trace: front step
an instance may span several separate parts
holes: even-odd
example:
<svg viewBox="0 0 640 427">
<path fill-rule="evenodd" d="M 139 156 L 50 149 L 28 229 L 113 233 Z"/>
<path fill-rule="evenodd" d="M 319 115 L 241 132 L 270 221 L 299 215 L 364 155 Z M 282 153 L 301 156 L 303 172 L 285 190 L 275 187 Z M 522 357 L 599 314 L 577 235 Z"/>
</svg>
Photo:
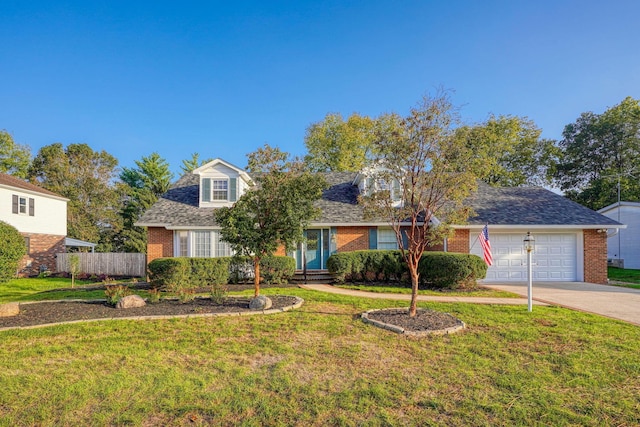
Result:
<svg viewBox="0 0 640 427">
<path fill-rule="evenodd" d="M 295 274 L 291 281 L 293 283 L 317 283 L 315 284 L 324 283 L 334 283 L 334 277 L 326 270 L 308 270 L 306 276 L 306 281 L 302 270 L 296 270 Z"/>
</svg>

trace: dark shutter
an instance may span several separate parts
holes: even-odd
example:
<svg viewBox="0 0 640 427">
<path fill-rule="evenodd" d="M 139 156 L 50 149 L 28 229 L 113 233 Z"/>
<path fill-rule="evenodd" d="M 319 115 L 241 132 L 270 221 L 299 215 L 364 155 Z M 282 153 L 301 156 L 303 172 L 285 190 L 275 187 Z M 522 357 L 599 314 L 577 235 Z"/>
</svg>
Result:
<svg viewBox="0 0 640 427">
<path fill-rule="evenodd" d="M 237 201 L 237 178 L 230 178 L 229 183 L 229 201 L 233 202 Z"/>
<path fill-rule="evenodd" d="M 201 180 L 202 186 L 202 196 L 201 198 L 202 202 L 210 202 L 211 200 L 211 179 L 209 178 L 205 178 Z"/>
<path fill-rule="evenodd" d="M 369 229 L 369 249 L 377 249 L 377 228 L 374 227 Z"/>
<path fill-rule="evenodd" d="M 34 216 L 35 212 L 35 201 L 33 198 L 29 198 L 29 216 Z"/>
<path fill-rule="evenodd" d="M 12 211 L 14 214 L 18 214 L 19 212 L 19 198 L 17 195 L 13 195 L 12 198 Z"/>
<path fill-rule="evenodd" d="M 405 250 L 408 249 L 408 239 L 407 230 L 405 229 L 403 230 L 401 230 L 402 243 L 403 247 Z"/>
</svg>

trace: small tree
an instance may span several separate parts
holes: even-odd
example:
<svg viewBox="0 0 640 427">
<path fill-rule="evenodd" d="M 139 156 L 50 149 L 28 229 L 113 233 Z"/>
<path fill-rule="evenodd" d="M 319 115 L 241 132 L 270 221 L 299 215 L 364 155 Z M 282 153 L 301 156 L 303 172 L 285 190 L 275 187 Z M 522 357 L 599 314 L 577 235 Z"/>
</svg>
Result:
<svg viewBox="0 0 640 427">
<path fill-rule="evenodd" d="M 16 228 L 4 222 L 0 221 L 0 241 L 2 241 L 2 245 L 0 245 L 0 283 L 6 282 L 15 277 L 18 269 L 20 261 L 26 253 L 25 238 L 20 234 Z"/>
<path fill-rule="evenodd" d="M 80 256 L 77 254 L 70 254 L 69 257 L 69 268 L 72 280 L 72 289 L 75 285 L 75 279 L 77 275 L 80 271 Z"/>
<path fill-rule="evenodd" d="M 248 155 L 248 170 L 255 182 L 232 207 L 215 210 L 216 220 L 222 228 L 221 233 L 223 239 L 240 255 L 251 256 L 253 261 L 255 296 L 259 296 L 260 286 L 260 260 L 266 256 L 273 255 L 281 244 L 289 250 L 303 239 L 303 232 L 310 220 L 319 215 L 319 210 L 314 207 L 314 202 L 319 199 L 326 184 L 323 179 L 307 171 L 299 160 L 289 160 L 289 154 L 266 145 L 255 152 Z"/>
<path fill-rule="evenodd" d="M 428 247 L 441 242 L 450 230 L 448 224 L 464 222 L 470 211 L 464 207 L 463 200 L 476 188 L 476 177 L 468 166 L 472 154 L 464 140 L 454 137 L 453 126 L 457 121 L 458 115 L 445 91 L 434 97 L 425 96 L 419 105 L 411 109 L 409 115 L 403 118 L 394 113 L 385 117 L 385 124 L 375 141 L 377 157 L 373 167 L 369 174 L 368 189 L 359 202 L 364 205 L 366 217 L 388 220 L 395 232 L 399 248 L 410 273 L 412 288 L 412 295 L 409 312 L 412 317 L 416 315 L 419 278 L 418 266 L 422 254 Z"/>
</svg>

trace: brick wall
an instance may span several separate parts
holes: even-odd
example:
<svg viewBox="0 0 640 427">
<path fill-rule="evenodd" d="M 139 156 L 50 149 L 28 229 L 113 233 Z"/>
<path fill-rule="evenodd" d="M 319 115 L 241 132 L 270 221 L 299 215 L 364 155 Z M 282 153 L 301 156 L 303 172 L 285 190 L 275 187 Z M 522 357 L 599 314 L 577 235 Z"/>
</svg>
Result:
<svg viewBox="0 0 640 427">
<path fill-rule="evenodd" d="M 448 252 L 465 253 L 469 253 L 470 248 L 469 245 L 469 239 L 470 233 L 468 229 L 456 229 L 453 236 L 448 239 L 447 244 L 447 248 Z"/>
<path fill-rule="evenodd" d="M 66 252 L 65 241 L 65 237 L 58 235 L 37 234 L 31 233 L 20 233 L 25 237 L 29 237 L 29 253 L 22 258 L 19 268 L 19 276 L 23 277 L 28 276 L 34 276 L 39 274 L 41 266 L 45 266 L 51 272 L 56 272 L 56 254 Z"/>
<path fill-rule="evenodd" d="M 160 227 L 148 227 L 147 259 L 148 263 L 157 258 L 167 257 L 171 257 L 174 255 L 173 242 L 173 231 Z"/>
<path fill-rule="evenodd" d="M 337 227 L 336 232 L 336 238 L 337 252 L 348 252 L 358 250 L 365 250 L 369 249 L 369 227 L 359 227 Z"/>
<path fill-rule="evenodd" d="M 606 233 L 598 233 L 597 230 L 583 230 L 584 242 L 584 281 L 590 283 L 603 284 L 607 284 L 607 244 Z"/>
</svg>

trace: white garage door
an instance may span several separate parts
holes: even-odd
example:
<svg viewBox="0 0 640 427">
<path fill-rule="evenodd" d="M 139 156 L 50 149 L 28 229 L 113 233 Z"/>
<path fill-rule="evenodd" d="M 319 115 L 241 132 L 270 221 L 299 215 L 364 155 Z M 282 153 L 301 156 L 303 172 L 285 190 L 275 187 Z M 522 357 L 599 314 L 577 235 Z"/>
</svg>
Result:
<svg viewBox="0 0 640 427">
<path fill-rule="evenodd" d="M 577 281 L 577 235 L 573 233 L 562 234 L 556 233 L 534 234 L 535 242 L 535 250 L 532 254 L 533 264 L 533 281 Z M 527 281 L 527 254 L 523 247 L 523 241 L 524 233 L 494 233 L 490 232 L 490 240 L 494 262 L 492 266 L 488 268 L 486 281 Z M 470 238 L 471 252 L 482 257 L 482 250 L 477 239 L 477 233 L 472 232 Z"/>
</svg>

